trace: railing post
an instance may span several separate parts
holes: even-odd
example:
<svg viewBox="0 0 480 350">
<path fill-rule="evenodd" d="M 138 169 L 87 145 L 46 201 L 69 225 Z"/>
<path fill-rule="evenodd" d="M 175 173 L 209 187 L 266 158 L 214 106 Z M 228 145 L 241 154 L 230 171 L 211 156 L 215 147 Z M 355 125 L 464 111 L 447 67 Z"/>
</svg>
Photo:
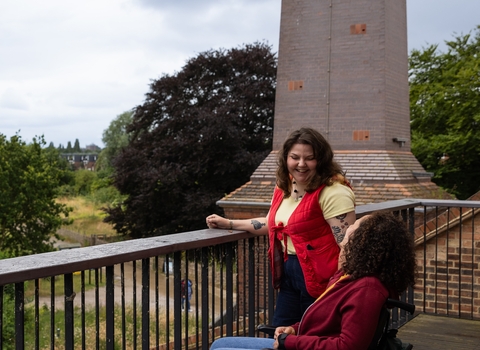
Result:
<svg viewBox="0 0 480 350">
<path fill-rule="evenodd" d="M 166 300 L 170 300 L 170 261 L 171 259 L 170 254 L 166 254 L 165 259 L 164 267 L 164 271 L 166 276 L 166 280 L 165 291 Z M 170 342 L 170 326 L 166 327 L 165 341 L 167 345 L 167 350 L 171 349 L 170 348 L 169 346 Z M 166 304 L 166 319 L 169 320 L 170 318 L 170 304 L 168 301 Z M 174 306 L 175 304 L 175 296 L 174 298 Z"/>
<path fill-rule="evenodd" d="M 202 318 L 202 349 L 207 350 L 209 349 L 209 317 L 208 313 L 209 307 L 209 290 L 208 286 L 209 284 L 208 280 L 209 270 L 209 251 L 208 247 L 202 247 L 202 271 L 201 275 L 202 281 L 201 280 L 202 288 L 201 305 L 202 315 L 201 320 Z M 216 335 L 212 334 L 212 338 L 214 339 Z"/>
<path fill-rule="evenodd" d="M 39 279 L 35 279 L 34 286 L 35 291 L 34 294 L 34 299 L 35 321 L 35 349 L 40 349 L 40 330 L 39 319 L 40 309 L 39 307 L 40 281 Z M 2 337 L 0 331 L 0 338 Z M 0 315 L 2 314 L 0 310 Z M 0 323 L 0 327 L 1 329 L 1 325 Z M 1 345 L 0 348 L 1 350 Z"/>
<path fill-rule="evenodd" d="M 155 348 L 159 349 L 159 340 L 160 326 L 159 321 L 160 317 L 159 310 L 159 257 L 155 256 L 154 260 L 155 282 Z"/>
<path fill-rule="evenodd" d="M 55 346 L 55 330 L 56 332 L 55 325 L 55 276 L 51 276 L 50 281 L 50 290 L 51 294 L 50 301 L 51 306 L 50 311 L 50 333 L 51 349 L 53 350 Z"/>
<path fill-rule="evenodd" d="M 81 313 L 81 332 L 80 330 L 82 340 L 81 347 L 82 350 L 86 350 L 86 340 L 87 342 L 86 335 L 86 306 L 85 285 L 85 271 L 81 271 L 80 293 L 80 299 L 81 307 L 80 305 Z"/>
<path fill-rule="evenodd" d="M 173 265 L 174 275 L 174 320 L 179 320 L 178 322 L 174 322 L 174 350 L 182 350 L 182 340 L 181 303 L 181 252 L 174 252 L 174 267 Z"/>
<path fill-rule="evenodd" d="M 450 271 L 448 267 L 449 265 L 450 255 L 448 254 L 449 248 L 449 244 L 450 240 L 447 238 L 445 243 L 445 252 L 447 253 L 445 259 L 445 267 L 446 265 L 445 274 L 446 274 L 444 282 L 446 286 L 446 293 L 441 290 L 441 284 L 438 280 L 438 273 L 436 279 L 436 300 L 438 301 L 437 306 L 440 304 L 441 306 L 441 296 L 438 298 L 438 294 L 442 295 L 444 292 L 446 297 L 446 304 L 448 305 L 450 304 L 449 297 L 449 279 L 450 281 L 449 275 Z M 436 244 L 437 250 L 435 260 L 438 268 L 438 254 L 442 249 L 438 245 L 442 243 L 437 234 L 436 239 Z M 449 206 L 447 209 L 447 237 L 450 232 L 450 226 L 449 228 L 451 208 Z M 446 314 L 448 317 L 450 313 L 450 309 L 447 305 L 446 310 Z M 436 267 L 436 270 L 442 276 L 441 269 L 439 272 Z M 436 226 L 438 229 L 438 218 Z"/>
<path fill-rule="evenodd" d="M 4 293 L 4 289 L 3 285 L 0 285 L 0 350 L 4 349 L 3 348 L 3 317 L 4 313 L 3 304 Z"/>
<path fill-rule="evenodd" d="M 121 262 L 120 267 L 120 271 L 121 287 L 120 285 L 121 292 L 120 290 L 121 296 L 121 308 L 122 340 L 122 344 L 126 344 L 126 311 L 125 290 L 125 264 Z"/>
<path fill-rule="evenodd" d="M 409 227 L 408 229 L 411 235 L 412 235 L 412 239 L 415 239 L 415 208 L 409 208 L 408 211 L 409 223 Z M 414 291 L 412 287 L 409 287 L 408 292 L 407 298 L 407 302 L 411 304 L 414 304 Z M 414 316 L 408 313 L 407 314 L 407 319 L 409 319 L 413 317 Z"/>
<path fill-rule="evenodd" d="M 462 314 L 462 298 L 461 300 L 462 292 L 462 271 L 463 265 L 462 267 L 463 253 L 462 255 L 463 247 L 463 208 L 459 207 L 459 216 L 458 251 L 458 303 L 457 308 L 458 306 L 458 317 L 461 318 Z"/>
<path fill-rule="evenodd" d="M 74 349 L 74 305 L 74 299 L 76 295 L 73 289 L 73 274 L 69 273 L 64 275 L 64 290 L 65 296 L 64 302 L 65 320 L 65 349 Z"/>
<path fill-rule="evenodd" d="M 150 259 L 142 259 L 142 349 L 149 350 L 150 346 L 150 341 L 149 337 L 150 331 L 150 278 Z"/>
<path fill-rule="evenodd" d="M 471 261 L 470 261 L 472 268 L 475 266 L 475 243 L 476 245 L 475 236 L 475 207 L 471 209 L 472 212 L 472 216 L 471 229 L 472 235 L 471 246 L 470 248 L 472 252 L 471 257 Z M 475 273 L 476 272 L 472 271 L 471 278 L 470 282 L 471 286 L 470 292 L 472 296 L 474 295 L 474 291 L 476 287 L 475 284 Z M 475 302 L 473 297 L 471 298 L 470 307 L 471 310 L 470 317 L 472 320 L 474 317 L 474 308 Z"/>
<path fill-rule="evenodd" d="M 184 304 L 182 304 L 182 310 L 185 310 L 184 329 L 185 349 L 188 349 L 189 339 L 189 317 L 190 305 L 190 301 L 188 297 L 189 272 L 189 256 L 188 251 L 185 251 L 185 269 L 184 273 L 185 273 L 183 278 L 184 280 L 184 295 L 182 295 L 182 298 L 184 298 Z M 190 287 L 193 288 L 193 285 Z"/>
<path fill-rule="evenodd" d="M 256 320 L 255 289 L 255 271 L 256 267 L 255 262 L 255 238 L 249 238 L 248 241 L 249 250 L 248 267 L 248 321 L 248 336 L 252 337 L 255 336 L 256 324 L 255 325 Z"/>
<path fill-rule="evenodd" d="M 106 346 L 107 350 L 113 350 L 115 342 L 114 341 L 114 310 L 115 306 L 114 297 L 114 266 L 107 266 L 106 269 Z"/>
<path fill-rule="evenodd" d="M 24 282 L 15 283 L 15 341 L 17 350 L 23 350 L 25 341 L 24 336 Z"/>
<path fill-rule="evenodd" d="M 231 242 L 226 244 L 226 274 L 225 272 L 226 280 L 226 336 L 232 336 L 233 334 L 233 274 L 233 258 L 234 252 L 233 245 Z"/>
<path fill-rule="evenodd" d="M 99 268 L 95 269 L 95 322 L 95 338 L 97 350 L 100 346 L 100 304 L 99 283 L 100 285 L 99 279 Z"/>
</svg>

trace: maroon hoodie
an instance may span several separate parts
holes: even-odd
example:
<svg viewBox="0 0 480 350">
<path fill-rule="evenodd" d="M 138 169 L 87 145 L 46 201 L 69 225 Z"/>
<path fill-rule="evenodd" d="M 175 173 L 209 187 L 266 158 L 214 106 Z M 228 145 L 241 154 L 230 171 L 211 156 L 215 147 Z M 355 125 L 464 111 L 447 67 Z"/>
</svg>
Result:
<svg viewBox="0 0 480 350">
<path fill-rule="evenodd" d="M 297 334 L 287 336 L 284 343 L 286 349 L 311 350 L 324 350 L 342 349 L 357 350 L 368 349 L 376 329 L 381 309 L 389 295 L 387 288 L 376 277 L 365 277 L 355 280 L 348 277 L 335 283 L 344 273 L 340 269 L 331 279 L 329 287 L 334 284 L 327 292 L 307 309 L 300 322 L 292 326 Z"/>
</svg>

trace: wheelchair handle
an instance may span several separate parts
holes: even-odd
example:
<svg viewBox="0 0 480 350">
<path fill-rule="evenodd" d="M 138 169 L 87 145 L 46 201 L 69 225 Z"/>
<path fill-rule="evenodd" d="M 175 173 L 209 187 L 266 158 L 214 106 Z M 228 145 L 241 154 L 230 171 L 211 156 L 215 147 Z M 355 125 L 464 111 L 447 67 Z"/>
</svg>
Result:
<svg viewBox="0 0 480 350">
<path fill-rule="evenodd" d="M 273 336 L 276 328 L 277 327 L 269 325 L 261 324 L 257 326 L 257 330 L 271 336 Z"/>
<path fill-rule="evenodd" d="M 399 300 L 388 298 L 386 304 L 390 307 L 396 307 L 404 310 L 410 313 L 411 314 L 413 314 L 415 310 L 415 305 Z"/>
</svg>

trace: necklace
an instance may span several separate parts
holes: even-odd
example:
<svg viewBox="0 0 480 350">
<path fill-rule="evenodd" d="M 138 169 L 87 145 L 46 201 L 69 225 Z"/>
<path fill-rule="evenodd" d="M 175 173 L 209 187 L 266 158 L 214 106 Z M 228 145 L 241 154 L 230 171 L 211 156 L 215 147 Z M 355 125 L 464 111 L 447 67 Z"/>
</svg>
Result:
<svg viewBox="0 0 480 350">
<path fill-rule="evenodd" d="M 294 197 L 293 195 L 295 202 L 296 202 L 302 199 L 303 197 L 303 195 L 299 195 L 299 193 L 296 185 L 296 181 L 293 181 L 293 187 Z"/>
</svg>

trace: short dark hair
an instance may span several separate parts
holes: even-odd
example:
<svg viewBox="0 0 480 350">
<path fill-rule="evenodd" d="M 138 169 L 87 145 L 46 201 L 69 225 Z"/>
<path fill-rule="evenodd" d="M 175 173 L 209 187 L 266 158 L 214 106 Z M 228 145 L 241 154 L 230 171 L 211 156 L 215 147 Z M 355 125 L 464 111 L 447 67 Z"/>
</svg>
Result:
<svg viewBox="0 0 480 350">
<path fill-rule="evenodd" d="M 349 274 L 355 279 L 366 276 L 376 276 L 388 288 L 400 293 L 406 290 L 408 286 L 413 286 L 415 283 L 415 276 L 416 264 L 413 237 L 408 231 L 404 222 L 389 212 L 377 212 L 367 217 L 360 224 L 356 231 L 352 234 L 344 248 L 344 252 L 345 260 L 342 267 L 345 272 Z"/>
<path fill-rule="evenodd" d="M 277 185 L 284 193 L 284 197 L 289 197 L 291 194 L 290 175 L 288 171 L 287 163 L 288 153 L 295 144 L 303 144 L 310 145 L 313 150 L 314 156 L 317 162 L 316 173 L 310 180 L 305 189 L 308 192 L 315 190 L 323 184 L 330 185 L 332 177 L 336 175 L 344 175 L 341 166 L 333 160 L 334 156 L 333 150 L 327 140 L 316 130 L 312 128 L 308 128 L 304 127 L 294 131 L 287 138 L 278 154 L 277 164 L 278 166 L 276 174 L 277 180 Z"/>
</svg>

